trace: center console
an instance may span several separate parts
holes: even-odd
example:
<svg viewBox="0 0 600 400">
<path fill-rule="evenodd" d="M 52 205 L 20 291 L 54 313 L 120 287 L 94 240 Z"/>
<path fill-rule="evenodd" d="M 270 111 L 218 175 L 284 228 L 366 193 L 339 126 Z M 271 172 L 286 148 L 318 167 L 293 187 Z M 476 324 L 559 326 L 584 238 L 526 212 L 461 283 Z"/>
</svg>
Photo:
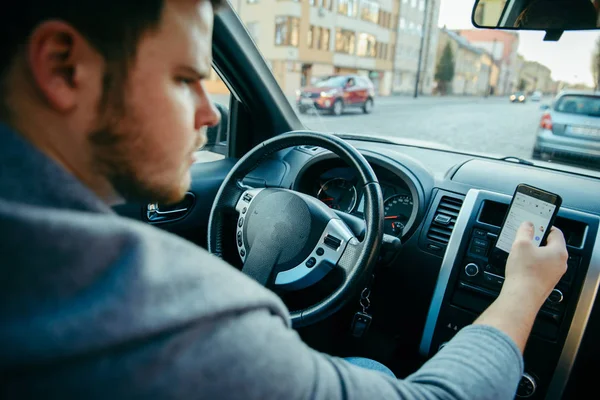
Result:
<svg viewBox="0 0 600 400">
<path fill-rule="evenodd" d="M 596 216 L 569 209 L 563 206 L 559 211 L 555 224 L 565 235 L 569 255 L 567 271 L 550 295 L 538 314 L 525 350 L 525 373 L 519 385 L 517 397 L 536 399 L 547 398 L 560 398 L 567 382 L 588 320 L 600 279 L 600 219 Z M 503 285 L 505 274 L 505 265 L 489 261 L 490 251 L 494 246 L 510 202 L 511 196 L 480 190 L 469 190 L 455 224 L 442 264 L 420 347 L 421 354 L 430 358 L 463 327 L 472 323 L 497 297 Z"/>
</svg>

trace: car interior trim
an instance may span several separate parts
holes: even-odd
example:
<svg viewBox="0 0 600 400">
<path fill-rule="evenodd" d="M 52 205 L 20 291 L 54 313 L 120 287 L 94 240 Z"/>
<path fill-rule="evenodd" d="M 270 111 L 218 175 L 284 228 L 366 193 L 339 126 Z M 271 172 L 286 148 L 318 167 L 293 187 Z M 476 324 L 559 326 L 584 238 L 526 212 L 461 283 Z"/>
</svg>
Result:
<svg viewBox="0 0 600 400">
<path fill-rule="evenodd" d="M 600 283 L 600 229 L 596 235 L 596 239 L 594 245 L 591 259 L 580 296 L 577 303 L 577 307 L 570 326 L 566 340 L 564 345 L 554 374 L 549 384 L 548 398 L 553 398 L 560 399 L 568 381 L 572 369 L 591 314 Z"/>
<path fill-rule="evenodd" d="M 597 231 L 590 262 L 576 307 L 559 360 L 548 386 L 547 397 L 560 399 L 569 379 L 592 309 L 600 283 L 600 231 Z M 440 313 L 448 287 L 450 278 L 470 221 L 474 214 L 475 208 L 484 199 L 511 198 L 507 195 L 475 189 L 471 189 L 467 194 L 459 214 L 444 257 L 428 312 L 425 327 L 419 349 L 421 355 L 426 357 L 430 355 L 432 341 Z M 586 216 L 598 219 L 595 215 L 586 214 Z M 577 211 L 568 210 L 572 213 L 578 213 Z"/>
<path fill-rule="evenodd" d="M 476 189 L 470 189 L 467 194 L 457 218 L 456 223 L 449 241 L 445 255 L 443 259 L 429 310 L 427 316 L 425 327 L 420 346 L 420 353 L 426 357 L 429 353 L 431 344 L 436 325 L 455 260 L 458 255 L 459 249 L 469 221 L 475 207 L 480 191 Z"/>
</svg>

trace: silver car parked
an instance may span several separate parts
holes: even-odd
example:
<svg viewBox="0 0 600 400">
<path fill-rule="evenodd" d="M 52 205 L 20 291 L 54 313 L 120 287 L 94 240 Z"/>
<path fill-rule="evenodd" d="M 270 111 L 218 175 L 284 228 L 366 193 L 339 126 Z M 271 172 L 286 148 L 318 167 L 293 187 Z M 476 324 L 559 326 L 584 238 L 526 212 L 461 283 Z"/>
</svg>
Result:
<svg viewBox="0 0 600 400">
<path fill-rule="evenodd" d="M 546 110 L 541 119 L 539 126 L 532 156 L 534 159 L 553 160 L 588 166 L 593 168 L 600 169 L 600 92 L 564 91 L 556 96 L 551 106 L 541 106 Z"/>
</svg>

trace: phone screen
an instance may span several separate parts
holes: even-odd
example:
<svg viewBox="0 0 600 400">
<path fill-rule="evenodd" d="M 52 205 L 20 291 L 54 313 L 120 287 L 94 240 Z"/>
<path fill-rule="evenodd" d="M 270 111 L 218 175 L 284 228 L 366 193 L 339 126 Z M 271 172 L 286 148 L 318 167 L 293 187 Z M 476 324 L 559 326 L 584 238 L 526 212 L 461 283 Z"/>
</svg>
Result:
<svg viewBox="0 0 600 400">
<path fill-rule="evenodd" d="M 534 226 L 534 232 L 533 243 L 536 247 L 540 245 L 548 229 L 557 205 L 533 197 L 517 191 L 496 244 L 496 247 L 508 253 L 510 252 L 513 243 L 515 239 L 516 233 L 521 223 L 528 221 L 532 222 Z"/>
</svg>

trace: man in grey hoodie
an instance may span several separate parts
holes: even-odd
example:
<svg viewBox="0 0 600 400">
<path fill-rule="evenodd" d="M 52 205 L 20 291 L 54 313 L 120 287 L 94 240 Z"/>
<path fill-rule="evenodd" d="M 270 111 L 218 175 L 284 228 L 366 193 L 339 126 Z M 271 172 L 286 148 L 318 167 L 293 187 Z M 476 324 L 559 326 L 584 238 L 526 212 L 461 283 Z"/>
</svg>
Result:
<svg viewBox="0 0 600 400">
<path fill-rule="evenodd" d="M 459 398 L 464 399 L 513 398 L 523 370 L 522 354 L 536 314 L 566 269 L 567 251 L 561 231 L 553 229 L 544 248 L 532 246 L 533 227 L 527 223 L 520 228 L 508 261 L 502 293 L 474 324 L 463 329 L 440 352 L 415 373 L 401 380 L 310 349 L 290 327 L 289 313 L 280 298 L 234 268 L 188 242 L 147 225 L 118 217 L 109 206 L 125 200 L 175 202 L 188 190 L 193 153 L 205 139 L 204 129 L 220 120 L 202 84 L 210 72 L 213 13 L 217 0 L 146 0 L 142 2 L 76 0 L 23 0 L 3 5 L 0 28 L 0 222 L 2 266 L 0 285 L 0 392 L 3 398 L 116 398 L 339 399 Z"/>
</svg>

